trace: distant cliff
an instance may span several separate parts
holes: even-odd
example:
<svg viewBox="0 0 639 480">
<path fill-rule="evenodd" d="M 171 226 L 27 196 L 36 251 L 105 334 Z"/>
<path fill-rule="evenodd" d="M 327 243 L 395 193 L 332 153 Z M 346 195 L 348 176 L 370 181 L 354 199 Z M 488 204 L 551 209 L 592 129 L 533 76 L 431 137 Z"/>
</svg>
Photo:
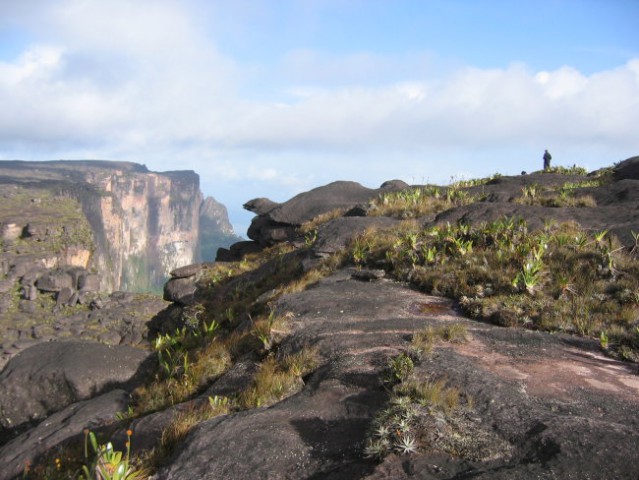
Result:
<svg viewBox="0 0 639 480">
<path fill-rule="evenodd" d="M 226 207 L 211 197 L 207 197 L 202 203 L 200 209 L 200 254 L 201 260 L 207 262 L 214 261 L 216 257 L 217 251 L 220 247 L 227 247 L 243 239 L 234 234 L 233 228 L 228 219 L 228 213 Z"/>
<path fill-rule="evenodd" d="M 158 290 L 172 269 L 200 260 L 200 211 L 203 205 L 198 176 L 194 171 L 152 172 L 142 165 L 125 162 L 91 161 L 67 161 L 33 162 L 0 162 L 0 194 L 5 200 L 0 208 L 0 223 L 2 238 L 3 274 L 8 276 L 13 264 L 26 262 L 48 268 L 66 265 L 73 265 L 96 270 L 101 278 L 101 290 L 120 290 L 137 291 Z M 223 218 L 224 209 L 219 216 L 225 234 L 229 233 L 228 218 Z"/>
</svg>

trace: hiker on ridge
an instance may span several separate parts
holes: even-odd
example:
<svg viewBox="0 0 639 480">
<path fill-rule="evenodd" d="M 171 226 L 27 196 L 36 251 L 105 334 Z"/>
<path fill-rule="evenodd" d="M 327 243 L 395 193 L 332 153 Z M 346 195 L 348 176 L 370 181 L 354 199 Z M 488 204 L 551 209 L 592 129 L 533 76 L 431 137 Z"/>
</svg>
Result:
<svg viewBox="0 0 639 480">
<path fill-rule="evenodd" d="M 544 171 L 546 171 L 550 169 L 550 162 L 552 158 L 551 154 L 549 153 L 547 149 L 546 148 L 544 155 L 543 154 L 544 166 Z"/>
</svg>

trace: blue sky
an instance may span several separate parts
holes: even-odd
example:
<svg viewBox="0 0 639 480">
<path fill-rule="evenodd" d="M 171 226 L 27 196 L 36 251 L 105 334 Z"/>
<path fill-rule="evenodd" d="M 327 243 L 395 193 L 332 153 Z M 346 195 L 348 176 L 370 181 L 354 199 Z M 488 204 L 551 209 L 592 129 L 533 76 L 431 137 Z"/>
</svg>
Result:
<svg viewBox="0 0 639 480">
<path fill-rule="evenodd" d="M 302 191 L 336 180 L 353 180 L 374 188 L 387 179 L 400 178 L 410 183 L 447 183 L 452 179 L 538 170 L 545 147 L 552 151 L 554 164 L 600 168 L 639 153 L 639 32 L 639 3 L 635 0 L 438 1 L 424 0 L 75 0 L 0 0 L 0 159 L 103 159 L 136 161 L 156 170 L 192 169 L 200 173 L 203 192 L 226 204 L 237 232 L 243 235 L 252 216 L 240 207 L 245 201 L 261 195 L 281 202 Z"/>
</svg>

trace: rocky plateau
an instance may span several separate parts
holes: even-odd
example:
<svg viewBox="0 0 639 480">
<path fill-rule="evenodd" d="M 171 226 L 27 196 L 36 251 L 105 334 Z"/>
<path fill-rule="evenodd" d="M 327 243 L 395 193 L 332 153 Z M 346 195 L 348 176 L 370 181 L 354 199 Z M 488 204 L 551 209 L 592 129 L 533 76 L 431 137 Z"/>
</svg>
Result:
<svg viewBox="0 0 639 480">
<path fill-rule="evenodd" d="M 511 177 L 503 176 L 439 188 L 388 181 L 375 190 L 344 180 L 317 188 L 279 204 L 263 198 L 248 201 L 245 207 L 256 214 L 248 233 L 249 239 L 218 250 L 216 261 L 173 265 L 164 288 L 164 302 L 130 293 L 99 294 L 92 267 L 59 258 L 32 274 L 3 259 L 2 281 L 20 286 L 20 300 L 9 305 L 24 316 L 16 339 L 28 337 L 29 345 L 6 354 L 0 377 L 0 480 L 23 478 L 74 478 L 90 460 L 82 455 L 86 428 L 122 452 L 131 441 L 131 467 L 145 477 L 157 480 L 200 479 L 505 479 L 639 479 L 639 288 L 636 283 L 639 222 L 639 156 L 589 175 L 576 169 L 559 169 Z M 56 234 L 15 221 L 5 223 L 3 234 L 13 259 L 27 238 L 58 235 L 67 247 L 96 229 L 90 220 Z M 497 248 L 502 239 L 486 226 L 498 224 L 520 241 Z M 147 192 L 149 187 L 130 170 L 126 191 Z M 174 188 L 156 177 L 157 209 Z M 51 333 L 61 320 L 69 323 L 67 339 Z M 65 318 L 49 321 L 43 311 L 67 309 Z M 197 220 L 200 212 L 189 204 L 176 207 Z M 562 268 L 547 270 L 558 255 L 565 255 Z M 604 289 L 586 293 L 588 280 Z M 591 323 L 599 316 L 615 320 L 602 325 Z M 95 324 L 102 328 L 96 337 L 85 332 Z M 424 202 L 441 208 L 417 211 Z M 500 283 L 500 275 L 513 269 L 508 281 Z M 530 236 L 535 244 L 524 249 L 521 243 Z M 504 260 L 499 268 L 489 268 L 493 259 Z M 576 277 L 561 277 L 574 265 Z M 174 247 L 165 258 L 184 252 Z M 524 262 L 512 268 L 513 257 Z"/>
</svg>

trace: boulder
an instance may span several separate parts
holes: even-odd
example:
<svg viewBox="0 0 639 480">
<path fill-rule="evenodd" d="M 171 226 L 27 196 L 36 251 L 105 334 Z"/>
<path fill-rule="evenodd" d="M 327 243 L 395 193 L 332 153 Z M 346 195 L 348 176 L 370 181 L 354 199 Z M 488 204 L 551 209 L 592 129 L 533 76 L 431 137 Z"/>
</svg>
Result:
<svg viewBox="0 0 639 480">
<path fill-rule="evenodd" d="M 253 241 L 241 241 L 233 244 L 229 249 L 223 248 L 219 248 L 215 260 L 221 262 L 238 261 L 248 254 L 260 252 L 264 247 L 257 242 Z"/>
<path fill-rule="evenodd" d="M 30 284 L 32 285 L 25 285 L 23 288 L 23 295 L 24 299 L 31 301 L 33 301 L 37 300 L 38 296 L 38 289 L 34 286 L 36 285 Z"/>
<path fill-rule="evenodd" d="M 194 296 L 196 289 L 196 285 L 194 276 L 189 278 L 172 278 L 165 283 L 163 296 L 164 300 L 176 303 L 182 305 L 187 305 L 193 302 Z"/>
<path fill-rule="evenodd" d="M 46 273 L 47 269 L 43 267 L 39 266 L 32 268 L 23 275 L 20 281 L 21 285 L 34 285 L 41 276 Z"/>
<path fill-rule="evenodd" d="M 11 260 L 8 275 L 8 277 L 16 280 L 21 278 L 31 271 L 43 268 L 43 264 L 46 259 L 25 255 L 23 256 L 16 257 Z"/>
<path fill-rule="evenodd" d="M 370 189 L 355 182 L 345 181 L 339 181 L 302 193 L 283 203 L 279 204 L 261 198 L 252 200 L 246 203 L 244 208 L 259 214 L 253 220 L 247 232 L 248 236 L 262 246 L 268 246 L 280 242 L 294 239 L 298 236 L 297 228 L 304 223 L 320 215 L 336 209 L 348 210 L 356 206 L 366 204 L 381 193 L 405 188 L 406 183 L 396 180 L 386 182 L 378 189 Z"/>
<path fill-rule="evenodd" d="M 243 208 L 254 213 L 258 215 L 263 215 L 267 213 L 280 205 L 280 204 L 271 200 L 267 198 L 258 198 L 251 200 L 244 204 Z"/>
<path fill-rule="evenodd" d="M 76 292 L 72 288 L 68 287 L 64 287 L 57 293 L 56 300 L 56 306 L 64 306 L 68 305 L 73 306 L 77 301 L 77 295 L 75 299 L 75 303 L 71 304 L 71 300 Z"/>
<path fill-rule="evenodd" d="M 175 269 L 170 272 L 170 276 L 173 278 L 188 278 L 197 275 L 202 267 L 200 263 L 188 265 Z"/>
<path fill-rule="evenodd" d="M 639 156 L 635 156 L 627 159 L 625 161 L 621 162 L 615 166 L 614 171 L 615 180 L 631 179 L 635 180 L 639 180 Z"/>
<path fill-rule="evenodd" d="M 87 273 L 78 277 L 78 282 L 77 286 L 78 290 L 85 292 L 96 292 L 100 291 L 100 276 L 96 274 Z"/>
<path fill-rule="evenodd" d="M 55 269 L 48 272 L 37 280 L 36 285 L 39 290 L 47 292 L 58 292 L 64 288 L 73 288 L 73 280 L 71 275 L 64 271 L 59 269 Z"/>
<path fill-rule="evenodd" d="M 94 397 L 107 389 L 119 388 L 132 389 L 148 371 L 149 364 L 152 360 L 149 353 L 132 347 L 124 346 L 111 347 L 97 343 L 69 341 L 42 343 L 35 345 L 21 352 L 10 360 L 0 374 L 0 409 L 3 413 L 0 419 L 1 435 L 6 438 L 9 432 L 21 430 L 21 427 L 42 419 L 52 413 L 60 410 L 72 403 Z"/>
<path fill-rule="evenodd" d="M 389 228 L 401 221 L 387 217 L 342 217 L 330 221 L 320 227 L 318 233 L 317 239 L 313 247 L 313 252 L 318 256 L 323 256 L 341 251 L 352 241 L 358 236 L 371 229 L 382 228 Z"/>
<path fill-rule="evenodd" d="M 0 257 L 0 276 L 4 276 L 8 274 L 10 269 L 10 263 L 9 258 L 4 257 Z"/>
</svg>

